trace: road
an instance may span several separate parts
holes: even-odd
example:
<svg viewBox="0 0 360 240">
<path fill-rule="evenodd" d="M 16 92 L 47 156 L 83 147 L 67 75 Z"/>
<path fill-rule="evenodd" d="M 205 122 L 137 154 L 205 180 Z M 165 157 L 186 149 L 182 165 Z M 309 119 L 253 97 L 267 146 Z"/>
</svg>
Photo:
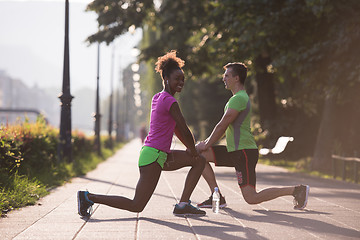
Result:
<svg viewBox="0 0 360 240">
<path fill-rule="evenodd" d="M 132 141 L 126 145 L 113 156 L 85 176 L 74 178 L 71 182 L 52 190 L 51 194 L 39 200 L 38 204 L 10 212 L 6 218 L 0 219 L 0 239 L 328 239 L 360 239 L 360 185 L 333 180 L 322 179 L 289 172 L 283 168 L 263 165 L 257 165 L 257 188 L 261 189 L 272 186 L 289 186 L 301 183 L 311 185 L 308 207 L 302 211 L 293 210 L 292 197 L 288 196 L 257 205 L 248 205 L 243 199 L 237 184 L 234 170 L 230 168 L 215 168 L 217 178 L 221 189 L 227 200 L 228 207 L 215 214 L 209 209 L 206 216 L 195 218 L 189 217 L 185 218 L 173 216 L 172 211 L 181 194 L 184 181 L 189 168 L 185 168 L 174 172 L 163 172 L 161 178 L 153 196 L 143 212 L 138 214 L 112 208 L 102 205 L 95 204 L 93 216 L 88 220 L 81 219 L 77 213 L 76 191 L 86 189 L 96 193 L 128 196 L 133 197 L 135 187 L 139 176 L 137 164 L 138 156 L 141 144 L 139 139 Z M 200 179 L 191 199 L 193 203 L 199 203 L 209 197 L 209 190 L 204 180 Z"/>
</svg>

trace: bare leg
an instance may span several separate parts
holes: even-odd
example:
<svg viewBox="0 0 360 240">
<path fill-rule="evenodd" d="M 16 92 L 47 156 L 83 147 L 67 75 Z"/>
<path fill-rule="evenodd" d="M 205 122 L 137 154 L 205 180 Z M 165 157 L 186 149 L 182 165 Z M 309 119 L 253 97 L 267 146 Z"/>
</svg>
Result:
<svg viewBox="0 0 360 240">
<path fill-rule="evenodd" d="M 172 171 L 188 166 L 192 166 L 186 178 L 183 191 L 180 202 L 188 202 L 193 191 L 204 169 L 205 159 L 203 158 L 196 160 L 190 156 L 187 152 L 178 150 L 174 150 L 169 154 L 163 170 L 166 171 Z"/>
<path fill-rule="evenodd" d="M 213 193 L 215 187 L 218 187 L 220 193 L 221 193 L 217 183 L 216 180 L 215 174 L 209 162 L 215 162 L 214 156 L 211 149 L 209 149 L 201 153 L 206 159 L 206 162 L 205 167 L 202 173 L 203 178 L 204 178 L 208 185 L 210 189 L 211 193 Z"/>
<path fill-rule="evenodd" d="M 153 163 L 146 166 L 140 167 L 140 177 L 136 187 L 134 199 L 132 200 L 128 198 L 120 196 L 113 196 L 93 194 L 89 193 L 88 198 L 92 201 L 96 203 L 104 204 L 115 208 L 127 210 L 133 212 L 140 212 L 143 210 L 150 199 L 156 187 L 161 174 L 161 169 L 160 165 L 156 162 Z"/>
<path fill-rule="evenodd" d="M 248 204 L 258 204 L 267 201 L 272 200 L 279 197 L 288 195 L 292 195 L 293 192 L 295 187 L 288 187 L 276 188 L 274 187 L 265 189 L 258 192 L 251 186 L 246 186 L 242 188 L 241 189 L 242 193 L 245 200 Z"/>
<path fill-rule="evenodd" d="M 215 192 L 214 191 L 214 188 L 217 187 L 219 188 L 217 183 L 216 181 L 215 174 L 211 166 L 208 162 L 206 162 L 205 167 L 202 174 L 203 177 L 206 181 L 210 189 L 211 193 Z"/>
<path fill-rule="evenodd" d="M 247 203 L 252 204 L 258 204 L 262 202 L 272 200 L 281 196 L 291 195 L 294 191 L 294 187 L 272 188 L 265 189 L 257 193 L 254 188 L 250 186 L 245 187 L 241 188 L 242 193 L 244 198 Z M 215 162 L 214 156 L 211 149 L 209 149 L 201 153 L 206 158 L 206 162 L 204 170 L 202 175 L 208 184 L 212 193 L 215 187 L 218 187 L 215 176 L 214 172 L 209 162 Z"/>
</svg>

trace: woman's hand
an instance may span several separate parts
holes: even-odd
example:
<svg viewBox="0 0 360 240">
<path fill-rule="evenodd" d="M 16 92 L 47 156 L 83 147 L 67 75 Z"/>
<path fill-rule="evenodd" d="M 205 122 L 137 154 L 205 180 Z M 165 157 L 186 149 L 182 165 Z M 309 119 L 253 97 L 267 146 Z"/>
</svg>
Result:
<svg viewBox="0 0 360 240">
<path fill-rule="evenodd" d="M 199 151 L 195 152 L 197 153 L 191 152 L 191 150 L 187 148 L 186 151 L 189 155 L 191 155 L 193 159 L 197 160 L 202 157 L 204 157 L 199 154 Z"/>
</svg>

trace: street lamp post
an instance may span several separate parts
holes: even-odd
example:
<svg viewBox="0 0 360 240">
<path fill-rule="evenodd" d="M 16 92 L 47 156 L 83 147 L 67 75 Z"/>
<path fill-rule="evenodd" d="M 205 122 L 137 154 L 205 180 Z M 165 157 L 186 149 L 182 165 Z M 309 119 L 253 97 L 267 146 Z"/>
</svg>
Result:
<svg viewBox="0 0 360 240">
<path fill-rule="evenodd" d="M 115 122 L 116 130 L 116 142 L 120 142 L 121 141 L 120 132 L 120 111 L 119 107 L 120 99 L 120 86 L 119 86 L 116 92 L 115 113 L 115 118 L 116 124 Z"/>
<path fill-rule="evenodd" d="M 108 124 L 109 142 L 109 146 L 112 150 L 113 146 L 112 136 L 113 122 L 113 83 L 114 65 L 114 59 L 115 45 L 113 45 L 112 54 L 111 72 L 110 87 L 110 91 L 109 108 L 109 120 Z"/>
<path fill-rule="evenodd" d="M 71 137 L 72 139 L 71 130 L 71 102 L 73 97 L 70 92 L 70 80 L 69 57 L 69 35 L 68 37 L 69 29 L 69 4 L 68 0 L 65 0 L 65 28 L 64 51 L 63 76 L 62 92 L 59 97 L 61 102 L 61 108 L 60 131 L 60 140 L 58 148 L 58 153 L 60 161 L 61 160 L 65 159 L 70 162 L 72 161 L 72 154 Z"/>
<path fill-rule="evenodd" d="M 116 140 L 117 142 L 121 142 L 123 139 L 123 126 L 122 121 L 123 123 L 121 116 L 123 112 L 122 109 L 122 103 L 123 99 L 122 96 L 123 84 L 122 77 L 123 79 L 123 74 L 120 65 L 119 78 L 119 82 L 116 97 L 116 107 L 115 105 L 116 113 Z"/>
<path fill-rule="evenodd" d="M 100 43 L 98 43 L 97 65 L 97 79 L 96 98 L 96 111 L 94 116 L 95 120 L 95 145 L 97 152 L 100 157 L 101 154 L 100 133 L 100 118 L 101 118 L 99 102 L 99 74 L 100 56 Z"/>
</svg>

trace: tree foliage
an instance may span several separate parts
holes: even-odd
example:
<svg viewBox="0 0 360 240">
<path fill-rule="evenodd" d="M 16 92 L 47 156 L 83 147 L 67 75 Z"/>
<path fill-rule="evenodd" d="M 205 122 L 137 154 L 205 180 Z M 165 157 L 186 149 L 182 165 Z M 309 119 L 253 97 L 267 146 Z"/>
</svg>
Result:
<svg viewBox="0 0 360 240">
<path fill-rule="evenodd" d="M 96 0 L 87 8 L 98 13 L 99 32 L 89 37 L 89 42 L 100 41 L 111 42 L 115 37 L 127 31 L 131 26 L 144 28 L 144 32 L 151 32 L 153 37 L 142 48 L 141 59 L 146 60 L 153 59 L 172 49 L 177 49 L 180 55 L 186 62 L 186 71 L 189 78 L 195 81 L 183 101 L 195 100 L 194 104 L 187 104 L 183 112 L 190 112 L 196 107 L 197 117 L 192 117 L 192 123 L 204 121 L 217 122 L 212 114 L 219 114 L 220 105 L 214 112 L 204 107 L 207 103 L 224 102 L 227 96 L 218 90 L 221 67 L 228 62 L 241 61 L 248 63 L 250 72 L 249 80 L 256 79 L 254 101 L 259 107 L 260 123 L 274 136 L 282 134 L 298 134 L 299 138 L 295 141 L 299 148 L 308 146 L 297 153 L 311 155 L 315 145 L 315 168 L 321 168 L 328 159 L 335 147 L 350 153 L 356 149 L 360 134 L 359 126 L 360 114 L 356 105 L 360 100 L 356 91 L 360 86 L 360 19 L 358 15 L 360 8 L 360 1 L 354 0 L 221 0 L 200 0 L 196 1 L 184 0 L 173 1 L 163 0 L 159 8 L 155 6 L 153 1 L 120 1 Z M 326 147 L 317 147 L 319 142 L 326 142 Z M 264 120 L 273 120 L 267 127 Z M 334 137 L 329 140 L 324 131 Z M 208 94 L 211 88 L 214 94 Z M 329 119 L 333 121 L 323 121 Z"/>
<path fill-rule="evenodd" d="M 89 42 L 105 42 L 108 44 L 113 41 L 115 37 L 125 33 L 132 27 L 142 27 L 148 18 L 154 14 L 154 5 L 152 0 L 145 0 L 141 1 L 131 0 L 130 1 L 124 0 L 117 1 L 111 0 L 95 0 L 88 5 L 87 10 L 90 11 L 94 11 L 98 15 L 97 20 L 99 24 L 99 31 L 88 38 Z"/>
</svg>

